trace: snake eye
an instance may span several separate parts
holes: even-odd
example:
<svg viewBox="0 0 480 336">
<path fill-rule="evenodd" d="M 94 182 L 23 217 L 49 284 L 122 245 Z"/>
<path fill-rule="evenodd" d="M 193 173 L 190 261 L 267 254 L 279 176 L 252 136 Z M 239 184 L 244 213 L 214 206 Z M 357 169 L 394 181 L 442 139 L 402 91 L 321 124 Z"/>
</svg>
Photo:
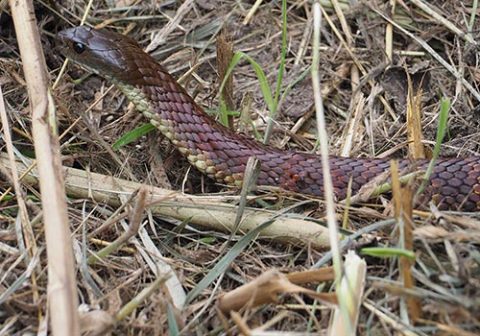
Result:
<svg viewBox="0 0 480 336">
<path fill-rule="evenodd" d="M 73 50 L 78 54 L 79 54 L 83 53 L 86 49 L 86 48 L 85 44 L 78 42 L 74 42 L 72 45 Z"/>
</svg>

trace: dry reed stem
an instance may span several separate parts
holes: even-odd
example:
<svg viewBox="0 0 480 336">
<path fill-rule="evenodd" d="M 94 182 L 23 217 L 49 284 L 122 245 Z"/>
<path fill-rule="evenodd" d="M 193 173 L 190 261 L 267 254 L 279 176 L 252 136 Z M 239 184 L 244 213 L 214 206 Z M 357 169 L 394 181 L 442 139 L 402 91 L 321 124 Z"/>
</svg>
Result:
<svg viewBox="0 0 480 336">
<path fill-rule="evenodd" d="M 29 217 L 23 189 L 20 183 L 20 177 L 16 168 L 14 148 L 11 135 L 9 122 L 4 102 L 3 92 L 0 85 L 0 118 L 8 154 L 10 171 L 6 174 L 11 180 L 14 187 L 17 202 L 19 209 L 19 215 L 21 230 L 17 229 L 20 233 L 18 238 L 20 247 L 20 251 L 9 251 L 13 254 L 22 252 L 25 257 L 25 263 L 36 264 L 38 263 L 33 261 L 38 259 L 39 250 L 35 239 L 35 235 L 32 228 L 32 224 Z M 40 295 L 39 294 L 37 284 L 37 275 L 32 267 L 30 274 L 32 283 L 34 304 L 38 304 Z M 6 250 L 8 251 L 8 245 L 5 245 Z"/>
<path fill-rule="evenodd" d="M 230 314 L 231 317 L 233 321 L 236 325 L 239 330 L 241 335 L 245 336 L 249 336 L 251 335 L 251 331 L 246 322 L 238 312 L 232 311 Z"/>
<path fill-rule="evenodd" d="M 120 309 L 115 316 L 115 320 L 118 322 L 130 315 L 141 303 L 158 290 L 161 285 L 163 285 L 170 275 L 165 273 L 163 276 L 159 277 L 153 282 L 146 287 L 131 300 Z"/>
<path fill-rule="evenodd" d="M 474 332 L 470 332 L 464 329 L 459 328 L 454 326 L 448 325 L 444 323 L 438 323 L 436 322 L 423 319 L 421 319 L 418 321 L 427 325 L 431 325 L 435 326 L 440 330 L 445 332 L 445 335 L 456 336 L 478 336 L 478 333 Z"/>
<path fill-rule="evenodd" d="M 315 2 L 312 6 L 313 20 L 314 20 L 312 45 L 313 49 L 312 66 L 311 70 L 312 74 L 312 84 L 316 113 L 317 130 L 320 143 L 320 151 L 322 168 L 324 196 L 326 203 L 326 213 L 331 250 L 333 258 L 333 265 L 335 272 L 336 290 L 339 290 L 342 277 L 344 276 L 339 244 L 339 235 L 335 213 L 334 194 L 332 178 L 330 172 L 328 142 L 328 138 L 326 130 L 325 116 L 322 98 L 320 94 L 321 89 L 318 70 L 320 65 L 318 64 L 319 58 L 318 47 L 320 43 L 320 31 L 322 15 L 322 9 L 319 3 Z M 348 333 L 352 332 L 352 326 L 348 324 L 348 314 L 346 303 L 340 299 L 339 302 L 339 309 L 344 316 L 344 320 L 347 324 L 345 328 Z"/>
<path fill-rule="evenodd" d="M 393 59 L 393 27 L 391 23 L 387 23 L 386 25 L 385 36 L 385 46 L 386 62 L 391 63 Z M 396 4 L 396 0 L 390 0 L 391 10 L 391 14 L 392 18 L 395 12 Z"/>
<path fill-rule="evenodd" d="M 363 306 L 369 310 L 385 323 L 393 328 L 397 332 L 402 335 L 409 336 L 418 336 L 418 334 L 410 330 L 400 322 L 389 312 L 382 310 L 375 306 L 375 304 L 369 300 L 364 302 L 363 301 Z"/>
<path fill-rule="evenodd" d="M 356 93 L 352 98 L 351 108 L 350 110 L 351 112 L 348 117 L 348 125 L 345 129 L 340 156 L 346 157 L 350 157 L 352 148 L 355 143 L 358 143 L 357 138 L 360 132 L 361 121 L 363 120 L 365 112 L 365 99 L 362 93 Z"/>
<path fill-rule="evenodd" d="M 360 306 L 362 301 L 362 297 L 365 289 L 366 277 L 366 262 L 362 259 L 353 251 L 349 251 L 346 255 L 344 264 L 345 266 L 345 273 L 342 279 L 342 283 L 336 293 L 339 300 L 343 297 L 347 303 L 348 315 L 348 321 L 345 320 L 345 315 L 341 312 L 339 308 L 336 308 L 329 327 L 329 336 L 352 335 L 352 331 L 357 330 L 358 319 L 360 312 Z"/>
<path fill-rule="evenodd" d="M 392 185 L 394 211 L 395 217 L 400 228 L 399 241 L 400 247 L 413 252 L 413 205 L 414 193 L 412 187 L 412 183 L 408 183 L 403 186 L 401 184 L 398 171 L 398 165 L 397 161 L 392 161 L 391 165 Z M 415 265 L 410 258 L 399 256 L 399 274 L 405 288 L 410 289 L 414 288 L 415 282 L 410 269 Z M 420 302 L 415 298 L 409 296 L 406 300 L 406 306 L 410 320 L 411 324 L 420 317 Z"/>
<path fill-rule="evenodd" d="M 219 84 L 224 82 L 226 73 L 233 56 L 233 44 L 229 35 L 228 28 L 222 30 L 220 34 L 218 35 L 216 44 L 217 60 L 217 68 L 219 79 Z M 226 81 L 222 92 L 221 93 L 221 98 L 224 101 L 227 111 L 233 111 L 235 110 L 233 86 L 233 72 Z M 233 115 L 228 114 L 228 127 L 234 130 L 234 122 Z"/>
<path fill-rule="evenodd" d="M 243 24 L 244 25 L 248 25 L 250 21 L 253 17 L 261 4 L 264 1 L 262 0 L 256 0 L 254 4 L 250 10 L 249 10 L 244 19 Z"/>
<path fill-rule="evenodd" d="M 306 283 L 319 282 L 329 281 L 334 279 L 334 272 L 333 267 L 323 267 L 323 268 L 307 270 L 306 271 L 292 272 L 286 274 L 289 281 L 297 285 Z"/>
<path fill-rule="evenodd" d="M 21 53 L 29 97 L 30 108 L 32 115 L 32 125 L 39 176 L 48 257 L 49 289 L 48 301 L 53 335 L 79 335 L 79 324 L 77 310 L 78 302 L 76 290 L 75 268 L 72 249 L 62 173 L 58 138 L 55 129 L 55 124 L 51 123 L 53 106 L 48 94 L 45 60 L 43 54 L 32 2 L 23 0 L 9 0 L 16 31 L 17 39 Z"/>
<path fill-rule="evenodd" d="M 7 113 L 5 107 L 2 90 L 0 86 L 0 119 L 2 123 L 5 142 L 7 148 L 11 181 L 12 181 L 19 209 L 19 215 L 22 227 L 23 237 L 25 239 L 26 249 L 30 258 L 37 253 L 38 249 L 28 213 L 24 196 L 24 192 L 20 183 L 20 177 L 17 170 L 14 150 Z M 33 277 L 32 280 L 35 284 L 35 280 Z"/>
<path fill-rule="evenodd" d="M 474 88 L 455 67 L 451 65 L 434 50 L 426 41 L 419 37 L 413 34 L 402 27 L 397 23 L 391 19 L 387 17 L 381 12 L 371 6 L 367 3 L 370 8 L 378 14 L 386 21 L 390 23 L 397 29 L 401 31 L 401 32 L 417 42 L 420 45 L 435 59 L 453 75 L 456 79 L 460 81 L 465 88 L 480 102 L 480 95 L 479 91 Z"/>
<path fill-rule="evenodd" d="M 186 14 L 191 10 L 195 3 L 195 0 L 185 0 L 181 5 L 176 12 L 175 16 L 169 20 L 169 21 L 159 32 L 155 34 L 152 40 L 149 45 L 145 49 L 145 51 L 148 52 L 155 50 L 159 46 L 165 42 L 169 34 L 175 29 L 179 27 L 180 23 Z"/>
<path fill-rule="evenodd" d="M 340 33 L 332 20 L 322 6 L 322 14 L 325 18 L 330 27 L 335 34 L 339 41 L 342 47 L 344 47 L 346 52 L 348 53 L 357 69 L 361 72 L 362 76 L 367 76 L 367 71 L 364 66 L 363 66 L 355 55 L 354 51 L 347 43 Z M 393 116 L 395 116 L 395 114 L 390 106 L 383 96 L 380 96 L 379 98 L 386 110 Z M 372 89 L 375 87 L 375 82 L 369 78 L 368 83 Z M 397 118 L 393 118 L 394 120 Z"/>
<path fill-rule="evenodd" d="M 409 152 L 412 158 L 417 159 L 423 159 L 426 157 L 425 152 L 422 141 L 423 137 L 422 133 L 421 116 L 421 89 L 417 92 L 415 92 L 413 86 L 412 81 L 408 72 L 406 72 L 408 84 L 407 87 L 407 138 L 409 142 Z"/>
<path fill-rule="evenodd" d="M 142 220 L 146 205 L 146 200 L 148 192 L 146 188 L 143 185 L 139 190 L 136 196 L 135 205 L 131 213 L 130 218 L 130 223 L 128 229 L 120 236 L 114 241 L 98 252 L 88 258 L 88 264 L 94 264 L 97 260 L 101 260 L 122 247 L 129 239 L 137 234 Z"/>
<path fill-rule="evenodd" d="M 458 28 L 451 22 L 446 19 L 435 10 L 431 8 L 429 4 L 421 0 L 409 0 L 413 3 L 426 13 L 431 16 L 434 20 L 444 26 L 455 34 L 469 43 L 476 46 L 479 44 L 473 38 L 470 34 L 467 34 Z"/>
<path fill-rule="evenodd" d="M 359 120 L 363 114 L 363 108 L 364 104 L 360 104 L 363 98 L 363 94 L 357 90 L 359 83 L 359 69 L 354 63 L 350 67 L 350 80 L 352 93 L 348 116 L 349 124 L 343 136 L 342 145 L 340 152 L 340 156 L 346 157 L 350 156 L 354 140 L 359 131 L 359 127 L 360 125 Z M 353 49 L 353 39 L 351 31 L 341 8 L 337 0 L 331 0 L 335 12 L 339 20 L 349 49 Z"/>
<path fill-rule="evenodd" d="M 154 187 L 148 185 L 149 193 L 148 202 L 150 209 L 153 213 L 175 218 L 181 220 L 187 220 L 194 224 L 218 230 L 231 232 L 234 227 L 235 219 L 237 215 L 237 208 L 231 205 L 218 203 L 218 197 L 216 203 L 212 202 L 212 198 L 199 196 L 190 196 L 177 192 Z M 246 209 L 240 227 L 241 232 L 248 232 L 264 222 L 274 219 L 274 223 L 262 232 L 261 237 L 273 239 L 283 242 L 297 244 L 311 244 L 315 247 L 320 248 L 330 247 L 326 228 L 307 220 L 286 217 L 282 216 L 276 217 L 276 213 L 270 211 Z M 91 198 L 97 202 L 105 202 L 113 206 L 121 205 L 121 196 L 127 196 L 139 189 L 143 184 L 94 173 L 88 173 L 78 169 L 63 167 L 66 191 L 69 196 L 80 198 Z M 38 172 L 34 168 L 25 178 L 25 183 L 38 184 Z M 17 161 L 19 173 L 23 173 L 28 167 L 23 163 Z M 0 163 L 8 162 L 4 155 L 0 155 Z"/>
</svg>

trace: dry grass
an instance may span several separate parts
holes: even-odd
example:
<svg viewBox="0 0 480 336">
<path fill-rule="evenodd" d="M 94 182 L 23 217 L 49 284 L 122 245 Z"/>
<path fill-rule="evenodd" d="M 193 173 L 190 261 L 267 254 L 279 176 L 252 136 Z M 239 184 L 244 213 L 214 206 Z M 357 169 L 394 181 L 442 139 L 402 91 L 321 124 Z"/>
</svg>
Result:
<svg viewBox="0 0 480 336">
<path fill-rule="evenodd" d="M 96 197 L 97 189 L 83 186 L 82 197 L 68 197 L 68 213 L 76 264 L 77 295 L 81 304 L 81 327 L 94 332 L 113 327 L 114 334 L 175 334 L 175 326 L 185 334 L 258 334 L 262 331 L 326 333 L 333 306 L 296 287 L 262 305 L 248 304 L 241 312 L 224 315 L 217 306 L 219 297 L 270 272 L 292 273 L 330 265 L 331 254 L 311 241 L 286 245 L 285 240 L 257 239 L 255 231 L 233 235 L 196 226 L 188 215 L 174 217 L 158 211 L 140 196 L 116 191 L 115 201 Z M 322 0 L 324 12 L 320 59 L 322 90 L 332 155 L 411 157 L 407 139 L 407 90 L 405 70 L 411 75 L 413 89 L 421 86 L 424 95 L 420 101 L 422 141 L 428 156 L 434 145 L 441 96 L 452 99 L 448 130 L 441 156 L 480 154 L 478 95 L 480 80 L 476 40 L 480 26 L 474 1 L 393 1 L 366 1 L 350 6 L 342 2 Z M 426 211 L 414 210 L 412 216 L 396 221 L 392 202 L 380 195 L 376 203 L 336 207 L 337 220 L 353 235 L 340 244 L 345 248 L 408 246 L 399 223 L 411 219 L 415 260 L 408 289 L 402 282 L 398 257 L 367 257 L 367 278 L 357 326 L 357 334 L 472 335 L 480 333 L 480 223 L 475 214 L 444 214 L 433 208 Z M 86 22 L 128 34 L 150 50 L 207 110 L 217 110 L 219 83 L 216 64 L 216 38 L 222 28 L 227 31 L 235 47 L 257 60 L 274 88 L 281 55 L 281 6 L 276 2 L 259 2 L 259 7 L 251 11 L 254 1 L 184 1 L 182 5 L 174 1 L 128 1 L 94 2 Z M 131 181 L 198 194 L 210 193 L 208 206 L 242 203 L 236 192 L 214 184 L 189 167 L 169 142 L 153 132 L 115 152 L 111 146 L 116 140 L 145 121 L 110 84 L 95 75 L 83 79 L 84 71 L 70 64 L 54 92 L 63 166 Z M 5 164 L 0 164 L 0 336 L 38 332 L 47 327 L 47 258 L 40 194 L 34 178 L 18 179 Z M 282 101 L 271 139 L 276 146 L 308 151 L 315 147 L 316 126 L 310 77 L 312 20 L 311 5 L 308 1 L 288 1 L 288 48 L 283 88 L 292 87 Z M 2 158 L 11 144 L 17 158 L 34 156 L 32 126 L 23 69 L 8 5 L 0 1 L 0 83 L 6 108 L 12 140 L 0 133 Z M 79 22 L 85 14 L 86 2 L 65 0 L 56 2 L 36 1 L 35 6 L 45 55 L 52 82 L 57 78 L 63 59 L 54 49 L 54 33 Z M 244 61 L 234 70 L 233 101 L 238 110 L 249 114 L 236 119 L 237 127 L 253 136 L 265 132 L 268 112 L 252 67 Z M 304 219 L 324 220 L 325 206 L 321 200 L 264 189 L 257 197 L 247 197 L 247 212 L 256 207 L 274 214 L 293 213 Z M 335 288 L 331 281 L 316 280 L 305 288 L 327 294 Z M 421 304 L 414 316 L 409 307 L 413 301 Z M 120 236 L 120 245 L 115 251 L 108 250 Z M 279 276 L 285 289 L 290 287 L 283 276 Z M 32 236 L 25 236 L 27 223 Z M 102 250 L 102 260 L 94 258 Z M 394 67 L 387 67 L 391 57 Z M 419 315 L 416 322 L 408 318 Z"/>
</svg>

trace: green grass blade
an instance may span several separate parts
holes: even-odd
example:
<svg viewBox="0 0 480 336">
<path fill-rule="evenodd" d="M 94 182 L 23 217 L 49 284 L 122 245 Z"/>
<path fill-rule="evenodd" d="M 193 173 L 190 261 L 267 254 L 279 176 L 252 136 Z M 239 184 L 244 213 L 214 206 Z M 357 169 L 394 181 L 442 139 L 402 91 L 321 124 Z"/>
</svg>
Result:
<svg viewBox="0 0 480 336">
<path fill-rule="evenodd" d="M 172 305 L 169 303 L 168 302 L 167 309 L 167 319 L 169 334 L 171 336 L 175 336 L 180 334 L 180 333 L 173 309 Z"/>
<path fill-rule="evenodd" d="M 264 100 L 268 107 L 270 119 L 268 123 L 264 138 L 264 143 L 268 142 L 273 125 L 272 117 L 273 119 L 275 117 L 281 93 L 281 89 L 285 68 L 287 49 L 287 0 L 282 0 L 282 34 L 281 55 L 274 96 L 272 96 L 272 92 L 264 72 L 260 65 L 252 58 L 243 52 L 236 52 L 233 57 L 227 70 L 219 90 L 220 98 L 219 119 L 222 124 L 227 125 L 228 119 L 228 112 L 221 98 L 225 83 L 236 65 L 244 58 L 250 63 L 256 74 Z"/>
<path fill-rule="evenodd" d="M 223 125 L 228 127 L 228 110 L 225 103 L 223 98 L 220 98 L 219 115 L 219 122 Z"/>
<path fill-rule="evenodd" d="M 191 302 L 205 289 L 227 269 L 233 261 L 257 236 L 260 232 L 273 223 L 275 219 L 272 219 L 260 225 L 253 230 L 249 232 L 238 241 L 217 263 L 199 283 L 188 293 L 186 297 L 186 301 L 185 305 L 187 305 Z"/>
<path fill-rule="evenodd" d="M 447 129 L 447 125 L 449 112 L 451 103 L 449 98 L 443 97 L 441 100 L 439 119 L 438 127 L 436 137 L 436 142 L 434 147 L 433 156 L 434 158 L 438 158 L 443 140 L 445 136 Z"/>
<path fill-rule="evenodd" d="M 282 84 L 283 76 L 285 69 L 286 56 L 287 48 L 287 0 L 282 0 L 282 36 L 281 55 L 279 68 L 277 76 L 277 80 L 276 84 L 274 102 L 275 106 L 273 112 L 271 109 L 270 111 L 272 114 L 269 116 L 273 117 L 273 113 L 275 113 L 277 108 Z"/>
<path fill-rule="evenodd" d="M 441 100 L 439 118 L 437 131 L 436 136 L 436 141 L 433 152 L 432 157 L 430 161 L 422 182 L 417 192 L 417 195 L 421 193 L 424 189 L 427 184 L 432 173 L 437 159 L 440 153 L 442 143 L 446 133 L 447 129 L 448 117 L 451 103 L 449 98 L 443 97 Z"/>
<path fill-rule="evenodd" d="M 117 150 L 123 146 L 135 141 L 139 138 L 147 134 L 153 130 L 157 128 L 150 123 L 148 123 L 140 126 L 126 133 L 113 144 L 112 147 L 115 150 Z"/>
<path fill-rule="evenodd" d="M 268 84 L 268 81 L 264 72 L 260 65 L 252 58 L 248 55 L 244 53 L 239 51 L 234 54 L 225 75 L 225 77 L 220 87 L 219 91 L 220 95 L 223 91 L 227 79 L 235 67 L 242 59 L 246 59 L 250 64 L 254 70 L 258 79 L 261 91 L 268 108 L 270 112 L 275 111 L 275 104 L 273 99 L 271 90 Z"/>
<path fill-rule="evenodd" d="M 276 117 L 277 113 L 284 72 L 285 72 L 285 66 L 287 47 L 287 4 L 286 0 L 282 0 L 282 34 L 281 55 L 279 69 L 277 74 L 277 78 L 273 102 L 274 105 L 272 109 L 269 109 L 269 120 L 268 120 L 263 142 L 266 144 L 269 142 L 271 135 L 273 131 L 274 121 Z"/>
<path fill-rule="evenodd" d="M 375 257 L 385 258 L 398 257 L 406 257 L 410 259 L 415 260 L 415 253 L 412 251 L 404 249 L 398 248 L 388 248 L 373 247 L 369 248 L 362 248 L 359 252 L 363 255 L 367 255 Z"/>
</svg>

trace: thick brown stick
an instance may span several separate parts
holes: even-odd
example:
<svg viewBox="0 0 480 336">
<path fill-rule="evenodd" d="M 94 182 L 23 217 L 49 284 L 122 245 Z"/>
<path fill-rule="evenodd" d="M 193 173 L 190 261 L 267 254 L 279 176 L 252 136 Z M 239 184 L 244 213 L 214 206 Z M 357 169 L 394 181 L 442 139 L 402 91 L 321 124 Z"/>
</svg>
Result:
<svg viewBox="0 0 480 336">
<path fill-rule="evenodd" d="M 23 65 L 29 96 L 29 100 L 32 117 L 32 127 L 39 177 L 48 259 L 48 299 L 53 335 L 80 335 L 77 310 L 78 304 L 74 266 L 74 261 L 67 212 L 67 207 L 61 165 L 59 143 L 51 117 L 53 106 L 48 97 L 48 81 L 46 68 L 32 2 L 25 0 L 10 0 L 10 5 Z"/>
</svg>

